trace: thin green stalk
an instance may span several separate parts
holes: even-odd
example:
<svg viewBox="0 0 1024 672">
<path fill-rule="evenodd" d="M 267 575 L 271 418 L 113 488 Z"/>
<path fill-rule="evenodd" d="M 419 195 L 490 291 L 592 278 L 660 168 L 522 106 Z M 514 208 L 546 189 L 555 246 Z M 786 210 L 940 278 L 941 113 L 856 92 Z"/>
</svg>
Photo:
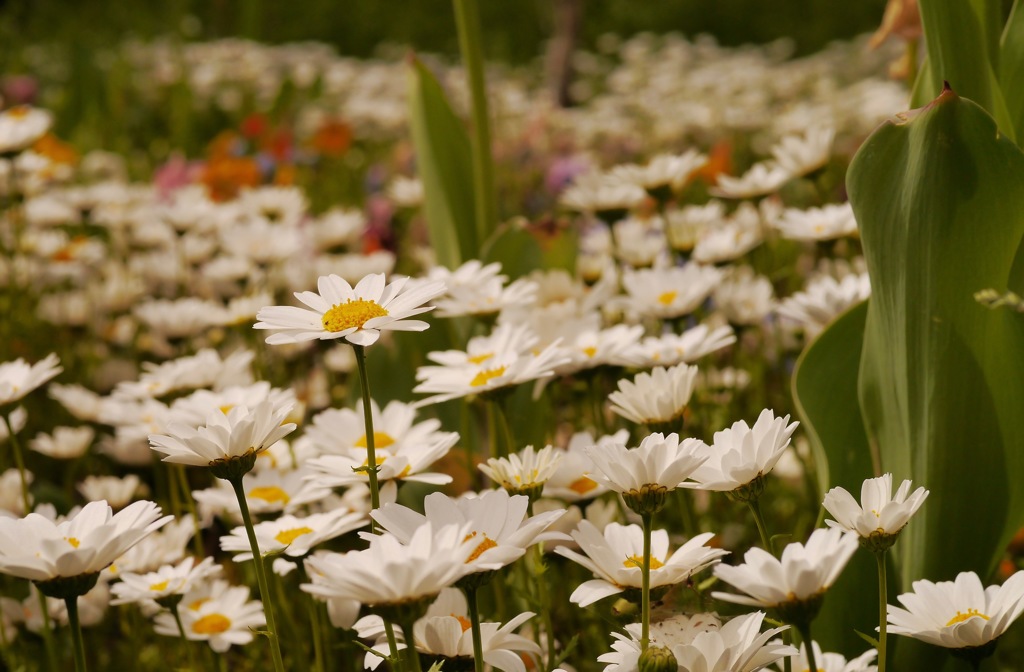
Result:
<svg viewBox="0 0 1024 672">
<path fill-rule="evenodd" d="M 648 649 L 649 643 L 650 613 L 650 576 L 651 554 L 651 543 L 653 515 L 648 513 L 641 516 L 643 532 L 642 594 L 642 618 L 641 649 L 642 653 Z"/>
<path fill-rule="evenodd" d="M 284 668 L 274 613 L 273 596 L 270 592 L 263 560 L 255 534 L 242 483 L 242 476 L 229 479 L 238 500 L 244 524 L 248 537 L 253 557 L 259 587 L 267 622 L 268 636 L 270 642 L 275 672 L 283 672 Z"/>
<path fill-rule="evenodd" d="M 453 0 L 461 54 L 467 76 L 471 97 L 473 178 L 476 232 L 477 241 L 485 241 L 497 221 L 490 128 L 482 53 L 480 20 L 476 0 Z"/>
<path fill-rule="evenodd" d="M 501 400 L 496 399 L 491 402 L 494 406 L 498 421 L 501 426 L 503 437 L 503 441 L 497 443 L 501 448 L 497 453 L 497 457 L 506 457 L 511 453 L 516 451 L 516 445 L 506 411 Z"/>
<path fill-rule="evenodd" d="M 372 413 L 372 404 L 366 367 L 364 346 L 353 345 L 359 375 L 364 416 L 364 425 L 367 453 L 367 472 L 371 497 L 371 509 L 376 511 L 380 506 L 378 475 L 378 468 L 375 451 L 375 442 Z M 371 518 L 370 525 L 372 534 L 380 534 L 377 523 Z"/>
<path fill-rule="evenodd" d="M 186 649 L 189 661 L 190 669 L 195 670 L 199 669 L 195 656 L 194 648 L 190 643 L 187 637 L 178 609 L 178 605 L 174 605 L 169 609 L 173 615 L 179 631 L 182 641 L 182 647 Z"/>
<path fill-rule="evenodd" d="M 473 647 L 474 654 L 475 672 L 484 672 L 484 665 L 482 647 L 482 640 L 480 624 L 479 607 L 477 596 L 477 587 L 472 587 L 465 590 L 467 600 L 472 631 Z"/>
<path fill-rule="evenodd" d="M 86 665 L 84 645 L 78 611 L 78 596 L 65 599 L 68 618 L 73 640 L 73 647 L 76 672 L 86 672 Z"/>
<path fill-rule="evenodd" d="M 537 582 L 540 604 L 543 611 L 544 625 L 546 631 L 547 657 L 547 669 L 552 669 L 556 656 L 556 640 L 553 623 L 552 608 L 547 579 L 543 558 L 543 543 L 534 545 L 534 555 L 535 566 L 534 577 Z M 532 518 L 532 503 L 530 514 Z"/>
<path fill-rule="evenodd" d="M 193 546 L 198 558 L 206 557 L 202 537 L 202 528 L 200 518 L 199 518 L 184 465 L 176 465 L 172 465 L 172 472 L 176 472 L 177 480 L 181 488 L 187 511 L 192 517 L 194 530 L 193 537 Z"/>
<path fill-rule="evenodd" d="M 399 649 L 397 645 L 397 641 L 392 623 L 386 619 L 382 619 L 384 624 L 386 636 L 389 646 L 390 656 L 394 662 L 394 670 L 405 670 L 406 668 Z"/>
<path fill-rule="evenodd" d="M 24 461 L 20 443 L 7 416 L 1 416 L 3 420 L 8 433 L 9 441 L 11 442 L 12 450 L 19 473 L 22 499 L 25 515 L 32 512 Z"/>
<path fill-rule="evenodd" d="M 878 651 L 878 672 L 885 672 L 886 668 L 887 632 L 887 583 L 886 550 L 875 553 L 878 569 L 879 591 L 879 628 Z"/>
<path fill-rule="evenodd" d="M 307 595 L 306 601 L 309 613 L 311 632 L 314 650 L 314 670 L 317 672 L 324 672 L 326 668 L 324 659 L 323 644 L 321 637 L 321 629 L 319 619 L 319 612 L 315 600 Z"/>
<path fill-rule="evenodd" d="M 818 672 L 813 646 L 813 641 L 811 635 L 811 628 L 809 623 L 797 627 L 802 638 L 808 662 L 808 672 Z"/>
<path fill-rule="evenodd" d="M 408 672 L 422 672 L 419 655 L 414 642 L 414 621 L 408 621 L 410 622 L 401 624 L 406 642 L 405 655 L 402 662 L 406 663 L 405 668 Z"/>
<path fill-rule="evenodd" d="M 760 508 L 758 499 L 748 501 L 748 505 L 753 515 L 761 538 L 762 544 L 765 550 L 774 555 L 774 552 Z"/>
</svg>

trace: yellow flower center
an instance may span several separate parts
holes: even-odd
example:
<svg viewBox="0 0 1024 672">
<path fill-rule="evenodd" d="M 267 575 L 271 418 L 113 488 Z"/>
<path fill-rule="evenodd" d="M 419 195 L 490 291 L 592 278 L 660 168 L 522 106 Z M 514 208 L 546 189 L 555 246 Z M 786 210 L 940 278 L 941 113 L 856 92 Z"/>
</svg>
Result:
<svg viewBox="0 0 1024 672">
<path fill-rule="evenodd" d="M 209 601 L 210 598 L 201 598 L 191 602 L 188 606 L 188 608 L 193 611 L 198 611 L 205 603 Z"/>
<path fill-rule="evenodd" d="M 290 545 L 296 539 L 299 537 L 313 532 L 313 530 L 306 526 L 284 530 L 275 535 L 275 540 L 284 545 Z"/>
<path fill-rule="evenodd" d="M 385 448 L 395 443 L 395 439 L 390 435 L 384 432 L 378 432 L 374 431 L 373 434 L 375 448 Z M 365 434 L 357 440 L 354 445 L 363 448 L 367 448 L 367 437 Z"/>
<path fill-rule="evenodd" d="M 235 404 L 226 404 L 219 407 L 219 409 L 224 415 L 228 415 L 230 411 L 234 408 Z"/>
<path fill-rule="evenodd" d="M 259 499 L 271 504 L 278 503 L 285 505 L 289 503 L 291 497 L 282 488 L 275 486 L 260 486 L 250 490 L 248 494 L 250 498 Z"/>
<path fill-rule="evenodd" d="M 360 329 L 368 320 L 389 315 L 387 310 L 374 301 L 362 299 L 353 299 L 340 304 L 336 304 L 323 315 L 322 322 L 324 329 L 330 332 L 338 332 L 350 329 Z"/>
<path fill-rule="evenodd" d="M 165 580 L 160 582 L 151 584 L 149 587 L 150 590 L 154 592 L 160 592 L 166 590 L 169 584 L 169 580 Z"/>
<path fill-rule="evenodd" d="M 65 537 L 65 539 L 72 547 L 76 549 L 80 547 L 80 540 L 74 537 Z"/>
<path fill-rule="evenodd" d="M 467 361 L 473 364 L 480 364 L 492 357 L 494 353 L 483 353 L 478 355 L 472 356 L 467 358 Z"/>
<path fill-rule="evenodd" d="M 192 628 L 193 632 L 203 635 L 211 635 L 223 633 L 231 627 L 231 620 L 221 614 L 213 613 L 202 617 L 192 624 Z"/>
<path fill-rule="evenodd" d="M 598 484 L 587 476 L 582 476 L 581 478 L 577 479 L 570 484 L 569 488 L 578 494 L 583 495 L 599 486 Z"/>
<path fill-rule="evenodd" d="M 667 291 L 658 296 L 657 301 L 663 305 L 667 306 L 673 303 L 673 302 L 678 295 L 678 291 Z"/>
<path fill-rule="evenodd" d="M 451 616 L 457 619 L 461 627 L 463 633 L 469 630 L 472 626 L 471 621 L 467 618 L 463 616 L 459 616 L 452 613 Z"/>
<path fill-rule="evenodd" d="M 483 539 L 476 547 L 467 559 L 466 564 L 473 562 L 488 550 L 497 546 L 497 543 L 484 534 Z M 464 538 L 464 543 L 477 536 L 477 532 L 473 532 Z"/>
<path fill-rule="evenodd" d="M 30 113 L 31 109 L 29 106 L 24 105 L 21 105 L 10 108 L 6 113 L 11 117 L 18 119 L 27 117 Z"/>
<path fill-rule="evenodd" d="M 643 555 L 634 555 L 629 557 L 623 562 L 623 566 L 627 568 L 635 567 L 643 569 Z M 655 570 L 664 566 L 664 563 L 652 555 L 650 562 L 650 569 Z"/>
<path fill-rule="evenodd" d="M 501 366 L 496 368 L 482 370 L 477 373 L 470 383 L 470 387 L 478 387 L 486 385 L 490 381 L 504 374 L 508 366 Z"/>
<path fill-rule="evenodd" d="M 976 609 L 969 609 L 965 612 L 957 611 L 956 615 L 947 622 L 946 627 L 949 627 L 959 623 L 964 622 L 974 617 L 979 617 L 985 620 L 990 620 L 990 617 L 980 612 Z"/>
<path fill-rule="evenodd" d="M 597 352 L 597 348 L 593 346 L 589 346 L 582 349 L 582 352 L 589 358 L 593 358 Z"/>
</svg>

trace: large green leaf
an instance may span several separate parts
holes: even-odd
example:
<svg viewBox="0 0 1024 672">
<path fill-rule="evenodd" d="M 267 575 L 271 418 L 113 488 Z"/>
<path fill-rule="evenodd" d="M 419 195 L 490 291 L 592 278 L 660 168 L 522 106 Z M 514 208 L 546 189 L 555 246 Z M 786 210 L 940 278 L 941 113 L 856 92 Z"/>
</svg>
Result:
<svg viewBox="0 0 1024 672">
<path fill-rule="evenodd" d="M 858 401 L 857 382 L 868 304 L 862 302 L 840 317 L 801 353 L 794 372 L 792 388 L 796 408 L 811 444 L 819 490 L 819 502 L 830 487 L 843 487 L 859 498 L 862 481 L 876 475 Z M 835 584 L 830 589 L 822 610 L 814 625 L 814 637 L 827 650 L 841 652 L 848 656 L 859 654 L 865 647 L 854 631 L 872 632 L 878 621 L 877 600 L 866 598 L 877 579 L 875 562 L 869 553 L 861 551 L 856 555 Z"/>
<path fill-rule="evenodd" d="M 1024 138 L 1024 9 L 1021 2 L 1017 0 L 1012 9 L 1002 37 L 999 76 L 1010 119 L 1014 126 L 1018 140 Z"/>
<path fill-rule="evenodd" d="M 968 569 L 990 577 L 1008 540 L 1021 523 L 1024 506 L 1024 414 L 1019 411 L 1024 392 L 1024 320 L 1009 311 L 990 311 L 972 299 L 979 288 L 1008 286 L 1014 259 L 1024 233 L 1024 153 L 997 131 L 994 121 L 976 104 L 946 90 L 929 105 L 884 124 L 865 142 L 849 168 L 847 186 L 861 233 L 872 284 L 859 379 L 861 408 L 871 441 L 878 446 L 883 470 L 931 489 L 931 495 L 895 547 L 904 589 L 915 579 L 947 580 Z M 900 646 L 897 669 L 925 669 L 911 647 Z"/>
<path fill-rule="evenodd" d="M 416 152 L 418 172 L 424 188 L 425 212 L 431 243 L 441 264 L 453 269 L 462 262 L 478 256 L 478 244 L 474 219 L 474 198 L 470 144 L 462 123 L 452 110 L 440 85 L 430 71 L 418 59 L 412 59 L 408 71 L 408 99 L 411 131 Z"/>
<path fill-rule="evenodd" d="M 996 31 L 989 5 L 992 0 L 975 0 L 971 2 L 940 0 L 920 0 L 919 5 L 926 40 L 933 90 L 939 91 L 943 82 L 948 82 L 954 89 L 982 106 L 994 116 L 1001 130 L 1012 138 L 1015 137 L 1014 127 L 996 75 L 993 45 Z"/>
</svg>

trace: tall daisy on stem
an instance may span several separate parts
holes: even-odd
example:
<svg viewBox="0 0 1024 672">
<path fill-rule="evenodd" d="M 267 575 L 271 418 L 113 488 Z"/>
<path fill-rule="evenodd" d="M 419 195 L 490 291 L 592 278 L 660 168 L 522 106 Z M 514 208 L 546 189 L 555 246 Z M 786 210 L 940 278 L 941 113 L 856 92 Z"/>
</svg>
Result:
<svg viewBox="0 0 1024 672">
<path fill-rule="evenodd" d="M 704 443 L 694 439 L 688 439 L 680 443 L 678 435 L 654 433 L 643 439 L 639 447 L 632 449 L 620 444 L 600 444 L 587 451 L 597 469 L 590 475 L 594 480 L 621 494 L 627 506 L 641 517 L 643 537 L 642 579 L 642 615 L 641 648 L 645 653 L 649 643 L 650 607 L 651 541 L 654 515 L 665 507 L 667 493 L 678 488 L 692 486 L 687 480 L 708 458 L 698 454 Z"/>
<path fill-rule="evenodd" d="M 875 554 L 878 569 L 879 591 L 878 671 L 886 672 L 887 606 L 886 553 L 895 543 L 900 533 L 928 496 L 929 491 L 921 486 L 911 494 L 912 481 L 904 480 L 894 496 L 892 492 L 892 474 L 888 474 L 863 481 L 860 504 L 842 487 L 833 488 L 825 495 L 823 506 L 836 520 L 827 520 L 826 524 L 830 527 L 856 533 L 859 537 L 861 546 Z"/>
<path fill-rule="evenodd" d="M 284 422 L 293 405 L 292 400 L 269 397 L 250 409 L 243 405 L 237 405 L 228 412 L 218 409 L 209 414 L 204 425 L 197 428 L 177 422 L 169 423 L 167 435 L 150 435 L 150 444 L 153 449 L 166 455 L 162 461 L 188 465 L 208 467 L 212 475 L 229 482 L 236 495 L 253 556 L 259 560 L 254 563 L 262 599 L 265 605 L 267 628 L 276 672 L 283 672 L 284 668 L 274 613 L 273 597 L 269 590 L 265 567 L 253 526 L 243 486 L 243 476 L 252 469 L 259 454 L 295 429 L 296 424 Z"/>
</svg>

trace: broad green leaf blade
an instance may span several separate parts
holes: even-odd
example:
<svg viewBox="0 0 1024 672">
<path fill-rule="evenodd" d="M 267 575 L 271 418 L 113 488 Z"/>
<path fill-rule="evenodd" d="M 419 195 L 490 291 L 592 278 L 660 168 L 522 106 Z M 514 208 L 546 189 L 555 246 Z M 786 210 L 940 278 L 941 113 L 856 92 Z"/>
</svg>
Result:
<svg viewBox="0 0 1024 672">
<path fill-rule="evenodd" d="M 412 135 L 416 153 L 418 172 L 424 188 L 425 212 L 430 238 L 439 263 L 453 269 L 463 262 L 479 255 L 474 218 L 474 204 L 471 154 L 469 141 L 462 123 L 453 112 L 440 85 L 430 71 L 417 59 L 412 59 L 408 72 L 408 100 Z"/>
<path fill-rule="evenodd" d="M 1012 9 L 1002 37 L 999 76 L 1001 86 L 1005 99 L 1010 119 L 1014 126 L 1017 138 L 1024 138 L 1024 87 L 1024 9 L 1021 2 L 1017 0 Z"/>
<path fill-rule="evenodd" d="M 995 66 L 990 57 L 990 18 L 986 6 L 976 7 L 980 2 L 937 0 L 920 0 L 919 5 L 925 36 L 932 79 L 932 90 L 939 91 L 943 82 L 948 82 L 954 90 L 978 103 L 994 116 L 1001 130 L 1011 138 L 1015 137 L 1014 128 L 996 74 Z M 980 17 L 979 11 L 986 15 Z"/>
<path fill-rule="evenodd" d="M 859 498 L 862 481 L 875 476 L 872 458 L 858 403 L 857 382 L 868 304 L 861 303 L 847 311 L 823 332 L 803 352 L 797 362 L 792 385 L 796 409 L 811 444 L 819 490 L 819 503 L 830 487 L 843 487 Z M 877 580 L 875 563 L 868 553 L 858 552 L 827 595 L 822 611 L 814 624 L 814 637 L 826 650 L 840 652 L 849 657 L 862 653 L 863 645 L 855 634 L 855 630 L 872 631 L 878 620 L 877 601 L 866 597 Z"/>
<path fill-rule="evenodd" d="M 904 531 L 895 551 L 904 590 L 916 579 L 951 580 L 960 571 L 972 570 L 990 577 L 1007 542 L 1022 522 L 1024 413 L 1019 412 L 1024 392 L 1024 320 L 1009 311 L 991 311 L 972 299 L 978 288 L 1007 286 L 1024 230 L 1024 153 L 997 132 L 994 121 L 978 106 L 946 89 L 932 104 L 883 125 L 865 142 L 850 167 L 846 183 L 861 233 L 872 284 L 859 381 L 861 406 L 870 439 L 878 445 L 882 469 L 931 489 L 930 498 Z M 919 660 L 903 655 L 913 647 L 900 645 L 898 669 L 921 669 Z"/>
</svg>

